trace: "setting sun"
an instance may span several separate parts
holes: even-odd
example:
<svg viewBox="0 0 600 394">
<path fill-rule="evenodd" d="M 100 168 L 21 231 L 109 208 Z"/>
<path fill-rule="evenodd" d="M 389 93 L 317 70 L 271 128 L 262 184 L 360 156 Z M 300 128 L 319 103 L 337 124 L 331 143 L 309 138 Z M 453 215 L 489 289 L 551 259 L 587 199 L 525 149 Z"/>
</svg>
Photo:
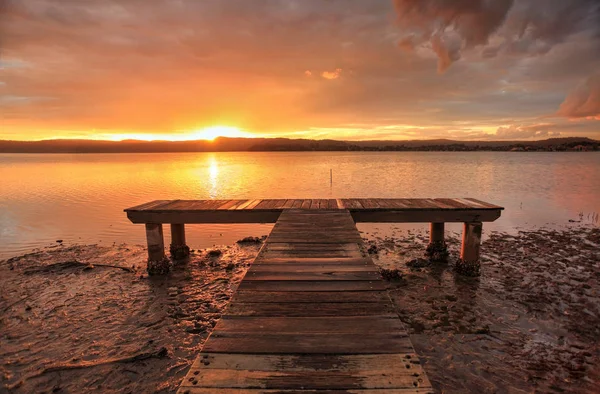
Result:
<svg viewBox="0 0 600 394">
<path fill-rule="evenodd" d="M 255 136 L 257 136 L 242 130 L 236 127 L 228 126 L 218 126 L 211 126 L 191 131 L 168 134 L 144 133 L 125 133 L 110 135 L 99 135 L 99 139 L 109 139 L 115 141 L 132 140 L 155 141 L 182 141 L 205 140 L 211 141 L 219 137 L 224 137 L 235 138 L 242 137 L 249 138 Z"/>
<path fill-rule="evenodd" d="M 239 128 L 235 127 L 225 126 L 211 126 L 213 127 L 208 127 L 195 131 L 191 133 L 191 139 L 195 140 L 198 139 L 209 140 L 213 140 L 218 137 L 228 137 L 232 138 L 239 137 L 250 137 L 249 133 L 243 132 Z"/>
</svg>

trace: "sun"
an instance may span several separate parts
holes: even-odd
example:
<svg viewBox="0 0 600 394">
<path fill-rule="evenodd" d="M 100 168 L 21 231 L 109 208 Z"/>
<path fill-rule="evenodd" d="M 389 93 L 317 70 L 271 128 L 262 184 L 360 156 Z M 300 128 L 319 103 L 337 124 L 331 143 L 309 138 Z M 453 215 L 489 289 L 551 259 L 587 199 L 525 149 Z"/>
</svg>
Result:
<svg viewBox="0 0 600 394">
<path fill-rule="evenodd" d="M 209 140 L 211 141 L 219 137 L 227 137 L 231 138 L 240 137 L 248 137 L 248 133 L 244 132 L 237 127 L 225 126 L 210 126 L 194 131 L 190 135 L 190 139 L 196 139 Z"/>
</svg>

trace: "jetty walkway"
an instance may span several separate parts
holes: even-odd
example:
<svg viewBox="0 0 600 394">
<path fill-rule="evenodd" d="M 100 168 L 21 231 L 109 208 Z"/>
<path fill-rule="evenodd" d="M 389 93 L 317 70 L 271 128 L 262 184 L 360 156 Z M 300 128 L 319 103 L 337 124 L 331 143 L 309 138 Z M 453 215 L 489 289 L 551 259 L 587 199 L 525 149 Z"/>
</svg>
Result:
<svg viewBox="0 0 600 394">
<path fill-rule="evenodd" d="M 492 221 L 500 216 L 501 207 L 476 200 L 466 199 L 332 199 L 313 200 L 156 201 L 126 210 L 131 222 L 146 224 L 150 265 L 165 260 L 162 223 L 171 223 L 172 238 L 171 253 L 186 254 L 184 223 L 224 223 L 275 222 L 273 229 L 181 385 L 178 394 L 228 393 L 342 392 L 353 393 L 432 393 L 431 385 L 406 332 L 394 309 L 386 291 L 387 287 L 366 251 L 355 222 L 430 222 L 433 250 L 443 246 L 443 223 L 461 221 L 466 223 L 461 257 L 478 260 L 482 221 Z"/>
</svg>

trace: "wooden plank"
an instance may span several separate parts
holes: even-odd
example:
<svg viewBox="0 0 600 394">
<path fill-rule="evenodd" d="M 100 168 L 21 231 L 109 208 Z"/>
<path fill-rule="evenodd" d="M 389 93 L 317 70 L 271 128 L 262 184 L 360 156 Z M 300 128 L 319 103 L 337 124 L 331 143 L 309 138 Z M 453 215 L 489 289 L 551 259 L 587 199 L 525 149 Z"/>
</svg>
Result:
<svg viewBox="0 0 600 394">
<path fill-rule="evenodd" d="M 373 333 L 396 332 L 403 332 L 404 328 L 400 320 L 393 314 L 386 315 L 350 316 L 332 316 L 320 317 L 316 316 L 304 317 L 253 317 L 226 315 L 221 318 L 214 330 L 218 332 L 271 332 L 288 334 L 293 333 L 297 334 L 306 333 L 361 333 L 366 336 Z"/>
<path fill-rule="evenodd" d="M 304 243 L 306 242 L 298 243 L 285 243 L 269 242 L 265 247 L 267 251 L 291 251 L 289 252 L 305 250 L 310 251 L 314 251 L 314 249 L 318 249 L 321 251 L 337 250 L 350 251 L 348 252 L 356 251 L 360 251 L 360 246 L 356 243 L 337 243 L 333 244 L 327 243 Z"/>
<path fill-rule="evenodd" d="M 287 199 L 282 208 L 287 209 L 288 209 L 292 208 L 295 200 L 291 199 Z"/>
<path fill-rule="evenodd" d="M 369 373 L 384 372 L 392 365 L 400 370 L 418 369 L 419 364 L 418 357 L 414 352 L 397 354 L 357 355 L 294 355 L 290 354 L 276 355 L 265 355 L 214 353 L 201 352 L 192 365 L 191 369 L 222 369 L 233 368 L 241 370 L 278 371 L 284 369 L 291 372 L 304 372 L 327 369 L 333 371 L 365 371 Z M 407 364 L 411 368 L 406 368 Z"/>
<path fill-rule="evenodd" d="M 372 334 L 367 336 L 359 334 L 279 334 L 233 333 L 219 332 L 211 335 L 203 347 L 203 352 L 230 353 L 277 354 L 379 354 L 410 353 L 414 351 L 406 333 L 390 333 Z"/>
<path fill-rule="evenodd" d="M 265 254 L 260 254 L 255 260 L 255 264 L 287 264 L 310 265 L 308 264 L 322 265 L 326 264 L 331 265 L 340 265 L 347 266 L 345 265 L 366 264 L 371 265 L 373 264 L 368 257 L 353 257 L 347 258 L 329 257 L 313 258 L 315 257 L 299 258 L 298 257 L 292 258 L 278 258 L 266 256 Z"/>
<path fill-rule="evenodd" d="M 341 199 L 343 204 L 346 209 L 362 209 L 362 205 L 355 199 Z"/>
<path fill-rule="evenodd" d="M 220 210 L 229 209 L 237 204 L 239 204 L 239 200 L 230 200 L 225 203 L 216 208 Z"/>
<path fill-rule="evenodd" d="M 490 209 L 499 209 L 503 210 L 504 208 L 500 206 L 482 201 L 474 198 L 464 198 L 467 200 L 477 203 Z"/>
<path fill-rule="evenodd" d="M 336 291 L 340 292 L 349 291 L 362 291 L 385 290 L 388 288 L 384 281 L 379 280 L 377 281 L 242 281 L 238 288 L 239 290 L 254 291 L 296 292 L 298 291 L 307 292 Z"/>
<path fill-rule="evenodd" d="M 333 390 L 311 389 L 306 390 L 294 389 L 287 390 L 285 389 L 261 389 L 219 388 L 205 388 L 190 386 L 180 387 L 176 394 L 263 394 L 307 394 L 311 393 L 326 394 L 413 394 L 417 393 L 422 394 L 435 394 L 431 388 L 424 387 L 422 388 L 398 388 L 382 390 L 378 389 L 355 389 Z"/>
<path fill-rule="evenodd" d="M 203 385 L 204 387 L 227 388 L 301 389 L 307 387 L 315 387 L 326 390 L 342 390 L 363 388 L 384 390 L 396 388 L 408 388 L 418 386 L 419 382 L 413 371 L 399 368 L 387 370 L 383 375 L 380 371 L 373 373 L 363 371 L 359 374 L 355 374 L 354 371 L 326 371 L 318 370 L 303 372 L 246 370 L 205 368 L 199 367 L 200 372 L 195 379 L 197 385 Z M 189 381 L 182 386 L 194 386 L 194 380 Z"/>
<path fill-rule="evenodd" d="M 282 212 L 277 210 L 269 211 L 241 210 L 225 210 L 221 211 L 203 210 L 195 211 L 175 211 L 165 212 L 131 211 L 127 212 L 127 216 L 132 223 L 184 223 L 188 224 L 201 223 L 275 223 Z"/>
<path fill-rule="evenodd" d="M 361 199 L 360 202 L 364 209 L 376 209 L 381 208 L 381 207 L 377 201 L 376 199 Z"/>
<path fill-rule="evenodd" d="M 342 315 L 353 316 L 374 316 L 387 315 L 394 316 L 394 312 L 390 303 L 383 304 L 365 303 L 280 303 L 246 303 L 237 301 L 229 305 L 225 315 L 250 316 L 289 317 L 296 317 L 309 316 L 313 317 L 328 316 L 338 316 Z"/>
<path fill-rule="evenodd" d="M 295 199 L 292 208 L 295 209 L 299 209 L 301 208 L 304 201 L 303 199 Z"/>
<path fill-rule="evenodd" d="M 249 272 L 284 272 L 297 273 L 301 272 L 316 273 L 352 272 L 378 272 L 376 266 L 372 264 L 337 265 L 321 264 L 320 265 L 310 264 L 303 265 L 299 264 L 263 264 L 254 262 Z"/>
<path fill-rule="evenodd" d="M 256 208 L 256 206 L 260 204 L 262 201 L 261 199 L 257 199 L 252 202 L 252 203 L 248 205 L 246 209 L 251 210 L 255 208 Z"/>
<path fill-rule="evenodd" d="M 400 223 L 419 223 L 442 222 L 471 222 L 475 221 L 488 222 L 494 221 L 499 218 L 501 214 L 501 210 L 489 210 L 491 209 L 481 210 L 464 209 L 460 210 L 435 210 L 400 210 L 396 211 L 378 210 L 350 211 L 355 222 Z"/>
<path fill-rule="evenodd" d="M 271 281 L 275 280 L 304 281 L 320 280 L 325 281 L 353 281 L 376 280 L 381 279 L 379 272 L 375 271 L 363 271 L 329 270 L 322 272 L 296 272 L 287 270 L 283 271 L 273 271 L 251 270 L 246 275 L 244 279 L 246 281 Z"/>
<path fill-rule="evenodd" d="M 317 291 L 305 292 L 301 291 L 291 292 L 261 291 L 262 292 L 238 290 L 235 294 L 232 302 L 238 300 L 250 303 L 303 303 L 301 302 L 312 303 L 324 302 L 333 303 L 338 302 L 343 303 L 354 302 L 365 303 L 369 302 L 374 303 L 390 303 L 388 295 L 384 292 L 380 291 L 355 291 L 337 292 Z"/>
<path fill-rule="evenodd" d="M 312 200 L 310 199 L 307 199 L 303 200 L 301 207 L 303 209 L 310 209 L 312 202 Z"/>
<path fill-rule="evenodd" d="M 234 200 L 235 202 L 236 203 L 227 209 L 231 210 L 235 210 L 239 208 L 241 206 L 249 203 L 252 200 Z"/>
</svg>

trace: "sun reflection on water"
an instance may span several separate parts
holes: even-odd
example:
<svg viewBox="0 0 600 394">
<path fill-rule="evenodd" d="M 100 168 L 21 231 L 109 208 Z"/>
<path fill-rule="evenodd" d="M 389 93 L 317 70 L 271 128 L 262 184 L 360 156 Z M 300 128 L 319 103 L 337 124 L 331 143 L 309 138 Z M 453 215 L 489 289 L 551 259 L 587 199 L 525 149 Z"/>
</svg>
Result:
<svg viewBox="0 0 600 394">
<path fill-rule="evenodd" d="M 218 195 L 218 186 L 219 166 L 216 157 L 213 155 L 208 158 L 209 164 L 208 169 L 210 188 L 209 194 L 211 199 L 215 199 Z"/>
</svg>

